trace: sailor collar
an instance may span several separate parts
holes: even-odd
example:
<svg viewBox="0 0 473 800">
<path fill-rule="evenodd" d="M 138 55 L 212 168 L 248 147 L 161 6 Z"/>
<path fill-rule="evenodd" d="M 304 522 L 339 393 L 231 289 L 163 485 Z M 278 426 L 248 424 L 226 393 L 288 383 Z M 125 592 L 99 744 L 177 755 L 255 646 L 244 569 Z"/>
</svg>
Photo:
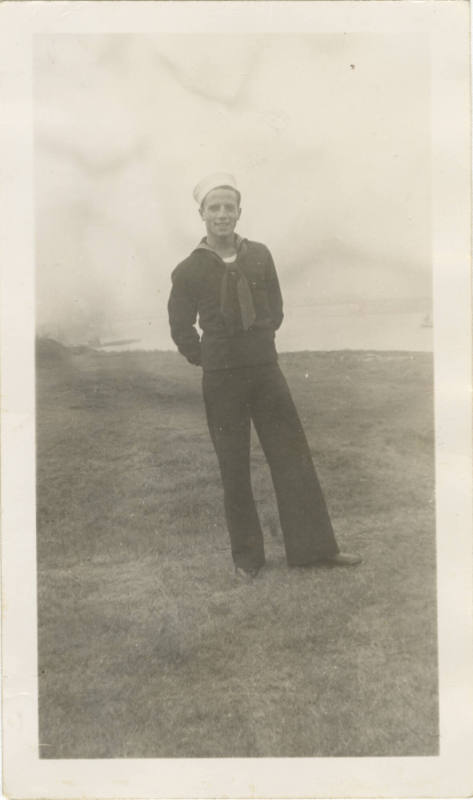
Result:
<svg viewBox="0 0 473 800">
<path fill-rule="evenodd" d="M 225 263 L 223 259 L 214 249 L 209 246 L 207 242 L 206 237 L 203 237 L 198 244 L 194 250 L 194 252 L 201 250 L 203 250 L 211 253 L 218 258 L 221 262 Z M 247 240 L 241 237 L 237 234 L 235 234 L 235 242 L 237 257 L 244 249 L 246 245 Z"/>
</svg>

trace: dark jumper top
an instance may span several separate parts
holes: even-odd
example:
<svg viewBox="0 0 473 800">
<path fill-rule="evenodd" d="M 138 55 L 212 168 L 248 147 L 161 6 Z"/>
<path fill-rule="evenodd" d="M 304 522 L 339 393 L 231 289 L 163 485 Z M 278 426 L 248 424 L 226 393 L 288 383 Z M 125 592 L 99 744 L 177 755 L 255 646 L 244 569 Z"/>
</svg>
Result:
<svg viewBox="0 0 473 800">
<path fill-rule="evenodd" d="M 274 338 L 283 318 L 281 291 L 271 253 L 265 245 L 236 237 L 237 260 L 231 264 L 226 264 L 218 254 L 209 247 L 204 239 L 190 255 L 173 270 L 172 277 L 172 288 L 168 305 L 171 335 L 179 350 L 192 364 L 201 365 L 205 371 L 273 363 L 277 361 Z M 237 292 L 239 271 L 246 276 L 251 290 L 256 318 L 249 330 L 243 330 Z M 225 284 L 225 297 L 221 298 L 224 273 L 228 275 Z M 197 320 L 203 333 L 201 338 L 195 326 Z"/>
</svg>

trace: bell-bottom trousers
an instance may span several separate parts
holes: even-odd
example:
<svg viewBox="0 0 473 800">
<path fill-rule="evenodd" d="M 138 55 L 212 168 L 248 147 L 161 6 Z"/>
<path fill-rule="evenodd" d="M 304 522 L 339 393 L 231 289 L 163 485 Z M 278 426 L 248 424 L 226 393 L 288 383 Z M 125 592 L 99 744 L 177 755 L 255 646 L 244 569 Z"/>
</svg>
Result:
<svg viewBox="0 0 473 800">
<path fill-rule="evenodd" d="M 232 555 L 235 565 L 245 568 L 263 565 L 265 560 L 263 536 L 251 486 L 250 469 L 250 429 L 252 420 L 269 465 L 275 491 L 288 564 L 294 566 L 308 565 L 339 552 L 323 494 L 314 466 L 305 434 L 285 378 L 277 364 L 203 372 L 203 392 L 210 435 L 217 454 L 223 484 L 225 514 L 231 542 Z"/>
</svg>

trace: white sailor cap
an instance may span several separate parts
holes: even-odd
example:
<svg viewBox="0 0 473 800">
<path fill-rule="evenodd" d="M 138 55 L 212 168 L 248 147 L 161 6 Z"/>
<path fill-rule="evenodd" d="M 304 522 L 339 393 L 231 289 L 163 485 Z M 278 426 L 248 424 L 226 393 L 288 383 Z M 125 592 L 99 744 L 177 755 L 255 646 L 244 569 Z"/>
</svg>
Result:
<svg viewBox="0 0 473 800">
<path fill-rule="evenodd" d="M 193 191 L 193 196 L 195 200 L 200 207 L 206 195 L 214 189 L 222 187 L 228 187 L 234 189 L 240 195 L 235 179 L 232 174 L 223 172 L 217 172 L 203 178 L 195 187 Z"/>
</svg>

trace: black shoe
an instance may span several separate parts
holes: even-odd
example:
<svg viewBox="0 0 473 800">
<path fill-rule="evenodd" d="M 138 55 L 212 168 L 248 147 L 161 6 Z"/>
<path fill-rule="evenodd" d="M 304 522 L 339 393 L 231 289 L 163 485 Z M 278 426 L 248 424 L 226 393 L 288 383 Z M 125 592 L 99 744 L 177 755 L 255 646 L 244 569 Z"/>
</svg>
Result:
<svg viewBox="0 0 473 800">
<path fill-rule="evenodd" d="M 339 552 L 334 555 L 328 558 L 322 560 L 318 563 L 324 563 L 333 566 L 355 566 L 361 563 L 362 559 L 359 555 Z"/>
<path fill-rule="evenodd" d="M 261 567 L 257 566 L 244 568 L 239 566 L 235 566 L 235 574 L 238 578 L 243 579 L 249 581 L 255 578 L 258 574 L 261 568 Z"/>
</svg>

